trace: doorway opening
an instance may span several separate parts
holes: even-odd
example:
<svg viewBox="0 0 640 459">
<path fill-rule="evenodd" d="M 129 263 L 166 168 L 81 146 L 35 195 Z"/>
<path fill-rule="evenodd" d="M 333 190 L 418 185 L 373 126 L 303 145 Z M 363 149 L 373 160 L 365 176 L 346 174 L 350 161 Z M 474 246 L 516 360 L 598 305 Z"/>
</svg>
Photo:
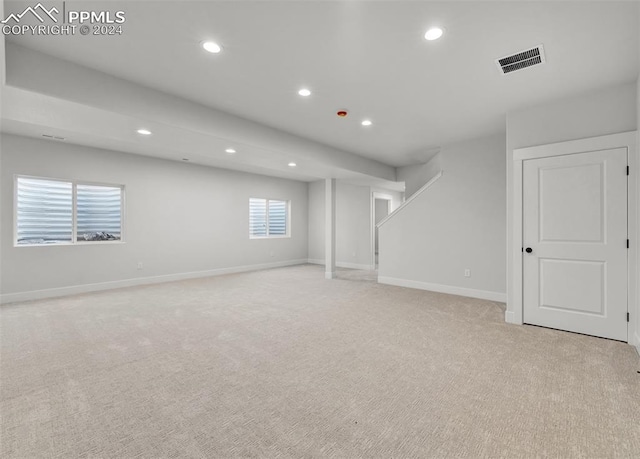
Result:
<svg viewBox="0 0 640 459">
<path fill-rule="evenodd" d="M 373 197 L 372 216 L 373 214 L 372 223 L 373 223 L 372 232 L 373 236 L 372 241 L 373 244 L 372 251 L 373 256 L 372 265 L 376 271 L 378 267 L 379 255 L 379 241 L 377 225 L 390 214 L 391 208 L 392 196 L 374 192 Z"/>
</svg>

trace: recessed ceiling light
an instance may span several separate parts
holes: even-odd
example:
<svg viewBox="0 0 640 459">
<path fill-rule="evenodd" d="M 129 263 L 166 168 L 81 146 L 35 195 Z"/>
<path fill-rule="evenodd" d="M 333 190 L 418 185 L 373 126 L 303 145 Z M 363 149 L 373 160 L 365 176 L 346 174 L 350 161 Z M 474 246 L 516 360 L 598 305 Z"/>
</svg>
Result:
<svg viewBox="0 0 640 459">
<path fill-rule="evenodd" d="M 299 90 L 298 93 L 300 96 L 307 97 L 311 95 L 311 91 L 309 89 L 303 88 Z"/>
<path fill-rule="evenodd" d="M 138 134 L 145 135 L 150 135 L 152 134 L 151 131 L 150 131 L 146 129 L 138 129 L 137 132 Z"/>
<path fill-rule="evenodd" d="M 291 167 L 295 167 L 298 165 L 294 162 L 291 162 L 287 164 L 289 165 L 287 166 Z"/>
<path fill-rule="evenodd" d="M 425 39 L 430 41 L 439 39 L 443 34 L 444 32 L 442 28 L 436 27 L 432 27 L 434 28 L 430 28 L 425 34 L 424 37 Z"/>
<path fill-rule="evenodd" d="M 236 150 L 232 148 L 228 148 L 224 151 L 228 154 L 235 154 L 236 152 Z"/>
<path fill-rule="evenodd" d="M 361 122 L 362 126 L 370 126 L 372 125 L 372 121 L 370 120 L 364 120 Z"/>
<path fill-rule="evenodd" d="M 202 45 L 203 49 L 210 53 L 214 53 L 215 54 L 220 53 L 222 49 L 220 45 L 214 42 L 210 41 L 206 41 L 202 43 Z"/>
</svg>

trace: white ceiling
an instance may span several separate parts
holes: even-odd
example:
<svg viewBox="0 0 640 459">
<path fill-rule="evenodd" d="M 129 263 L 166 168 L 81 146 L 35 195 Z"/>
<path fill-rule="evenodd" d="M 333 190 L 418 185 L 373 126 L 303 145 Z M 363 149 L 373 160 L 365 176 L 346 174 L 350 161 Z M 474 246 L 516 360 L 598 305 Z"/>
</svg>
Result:
<svg viewBox="0 0 640 459">
<path fill-rule="evenodd" d="M 152 88 L 203 104 L 312 140 L 395 166 L 420 163 L 439 145 L 505 130 L 505 112 L 597 88 L 635 80 L 638 74 L 638 2 L 536 2 L 264 1 L 258 2 L 112 1 L 91 3 L 91 10 L 122 10 L 127 13 L 122 36 L 28 37 L 10 38 L 15 43 Z M 493 59 L 543 43 L 548 63 L 502 77 Z M 445 34 L 439 41 L 427 42 L 422 35 L 431 24 L 445 27 Z M 198 43 L 212 38 L 225 48 L 218 56 L 203 52 Z M 5 14 L 20 11 L 33 2 L 5 2 Z M 310 98 L 299 98 L 297 90 L 304 85 L 314 91 Z M 87 2 L 66 1 L 68 8 L 86 9 Z M 337 119 L 335 111 L 346 107 L 351 114 L 345 119 Z M 359 125 L 365 116 L 375 123 L 367 129 Z"/>
</svg>

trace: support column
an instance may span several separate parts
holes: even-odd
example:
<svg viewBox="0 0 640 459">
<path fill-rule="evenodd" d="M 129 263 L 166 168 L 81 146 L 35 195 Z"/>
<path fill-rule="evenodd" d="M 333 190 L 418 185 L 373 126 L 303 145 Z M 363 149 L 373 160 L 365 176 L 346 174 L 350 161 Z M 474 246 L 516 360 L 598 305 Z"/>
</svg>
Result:
<svg viewBox="0 0 640 459">
<path fill-rule="evenodd" d="M 336 179 L 325 179 L 325 267 L 325 279 L 332 279 L 335 277 L 336 267 L 336 262 L 335 258 L 336 250 L 336 243 L 335 239 L 336 233 L 336 226 L 335 222 L 336 210 Z"/>
</svg>

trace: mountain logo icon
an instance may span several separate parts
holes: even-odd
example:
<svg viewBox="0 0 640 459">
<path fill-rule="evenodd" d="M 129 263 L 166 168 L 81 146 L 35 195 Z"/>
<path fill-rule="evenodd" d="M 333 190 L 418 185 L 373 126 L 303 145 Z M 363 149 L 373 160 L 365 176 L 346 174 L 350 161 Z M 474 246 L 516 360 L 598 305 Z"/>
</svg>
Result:
<svg viewBox="0 0 640 459">
<path fill-rule="evenodd" d="M 6 24 L 8 21 L 13 20 L 17 23 L 28 13 L 30 13 L 38 19 L 43 24 L 47 15 L 51 20 L 57 23 L 58 19 L 53 15 L 59 13 L 58 9 L 54 7 L 48 10 L 39 2 L 35 7 L 28 6 L 23 12 L 19 14 L 12 13 L 4 20 L 0 21 L 2 24 Z"/>
</svg>

